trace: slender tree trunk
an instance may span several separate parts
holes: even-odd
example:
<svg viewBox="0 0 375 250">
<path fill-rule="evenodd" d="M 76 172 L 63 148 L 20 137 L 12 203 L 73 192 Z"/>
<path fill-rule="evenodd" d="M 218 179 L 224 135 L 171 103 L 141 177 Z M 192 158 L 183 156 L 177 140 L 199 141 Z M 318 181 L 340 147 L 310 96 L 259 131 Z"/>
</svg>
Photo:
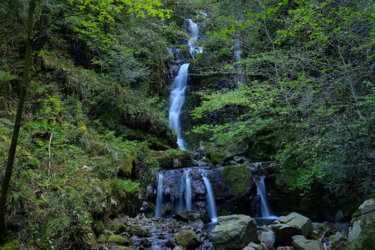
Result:
<svg viewBox="0 0 375 250">
<path fill-rule="evenodd" d="M 4 237 L 6 230 L 6 205 L 8 192 L 13 169 L 17 145 L 21 123 L 22 115 L 27 92 L 28 88 L 29 78 L 29 74 L 32 61 L 33 30 L 34 22 L 34 12 L 36 5 L 36 0 L 30 0 L 28 13 L 27 26 L 27 32 L 26 49 L 24 63 L 24 67 L 18 106 L 17 107 L 16 117 L 14 125 L 11 144 L 9 149 L 8 156 L 4 178 L 2 184 L 1 194 L 0 201 L 0 240 Z"/>
</svg>

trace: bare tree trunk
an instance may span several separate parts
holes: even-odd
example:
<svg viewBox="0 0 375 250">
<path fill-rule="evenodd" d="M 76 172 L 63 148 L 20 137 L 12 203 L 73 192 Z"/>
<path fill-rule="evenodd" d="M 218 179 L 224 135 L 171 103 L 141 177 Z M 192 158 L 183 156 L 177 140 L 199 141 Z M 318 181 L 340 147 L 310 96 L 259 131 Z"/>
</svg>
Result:
<svg viewBox="0 0 375 250">
<path fill-rule="evenodd" d="M 15 123 L 13 129 L 12 139 L 8 154 L 6 169 L 2 185 L 0 201 L 0 240 L 5 236 L 6 228 L 6 205 L 8 192 L 13 169 L 16 151 L 21 123 L 23 110 L 29 83 L 29 74 L 32 61 L 33 30 L 34 22 L 34 12 L 36 5 L 36 0 L 30 0 L 28 13 L 27 26 L 27 31 L 26 50 L 25 54 L 23 75 L 22 80 L 22 84 L 20 92 L 19 102 L 17 108 Z"/>
</svg>

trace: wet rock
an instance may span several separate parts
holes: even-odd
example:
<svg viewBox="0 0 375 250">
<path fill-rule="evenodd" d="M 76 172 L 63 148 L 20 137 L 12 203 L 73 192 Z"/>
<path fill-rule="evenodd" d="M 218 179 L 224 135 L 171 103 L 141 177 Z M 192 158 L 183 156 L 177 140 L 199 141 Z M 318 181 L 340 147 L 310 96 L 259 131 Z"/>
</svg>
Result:
<svg viewBox="0 0 375 250">
<path fill-rule="evenodd" d="M 295 235 L 297 236 L 293 236 L 293 240 L 292 243 L 294 247 L 298 250 L 324 250 L 322 243 L 316 240 L 310 240 L 306 239 L 303 235 Z"/>
<path fill-rule="evenodd" d="M 196 211 L 183 211 L 178 213 L 173 216 L 176 220 L 186 222 L 194 222 L 198 220 L 200 220 L 205 223 L 207 223 L 211 222 L 211 219 L 207 214 Z"/>
<path fill-rule="evenodd" d="M 298 233 L 303 235 L 306 237 L 310 235 L 312 231 L 312 221 L 308 218 L 304 216 L 297 213 L 290 213 L 289 215 L 280 217 L 273 223 L 276 224 L 286 224 L 290 226 L 295 227 L 298 231 Z"/>
<path fill-rule="evenodd" d="M 268 230 L 260 233 L 259 238 L 260 242 L 265 244 L 268 247 L 272 247 L 275 243 L 275 233 L 273 231 L 269 230 Z"/>
<path fill-rule="evenodd" d="M 282 247 L 278 247 L 277 250 L 294 250 L 296 249 L 292 246 L 280 246 Z"/>
<path fill-rule="evenodd" d="M 251 243 L 241 250 L 266 250 L 268 249 L 265 245 L 261 244 L 257 244 L 252 242 L 253 243 Z"/>
<path fill-rule="evenodd" d="M 272 224 L 271 227 L 274 233 L 275 233 L 276 243 L 278 245 L 287 245 L 291 244 L 291 237 L 299 233 L 298 229 L 294 226 L 286 224 Z"/>
<path fill-rule="evenodd" d="M 375 199 L 370 199 L 361 204 L 357 211 L 353 215 L 352 225 L 349 230 L 348 241 L 352 241 L 358 238 L 361 234 L 363 225 L 366 221 L 375 220 Z"/>
<path fill-rule="evenodd" d="M 219 217 L 218 223 L 210 234 L 209 237 L 213 242 L 217 250 L 232 249 L 241 249 L 257 239 L 257 228 L 256 223 L 254 219 L 248 216 L 244 215 L 231 215 L 229 216 L 225 216 Z"/>
<path fill-rule="evenodd" d="M 353 215 L 352 225 L 349 230 L 348 238 L 349 242 L 347 249 L 375 249 L 375 199 L 370 199 L 361 204 L 357 211 Z"/>
<path fill-rule="evenodd" d="M 174 250 L 185 250 L 185 248 L 181 246 L 177 246 L 172 249 Z"/>
<path fill-rule="evenodd" d="M 179 233 L 175 237 L 176 241 L 178 245 L 185 247 L 188 249 L 192 249 L 197 246 L 199 245 L 199 240 L 197 236 L 194 231 L 190 230 Z"/>
</svg>

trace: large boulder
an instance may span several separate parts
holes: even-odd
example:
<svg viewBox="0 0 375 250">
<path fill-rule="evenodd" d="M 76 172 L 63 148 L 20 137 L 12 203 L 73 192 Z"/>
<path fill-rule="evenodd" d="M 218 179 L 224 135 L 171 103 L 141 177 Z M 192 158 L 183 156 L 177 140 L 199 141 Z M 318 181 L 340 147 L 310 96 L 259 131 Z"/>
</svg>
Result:
<svg viewBox="0 0 375 250">
<path fill-rule="evenodd" d="M 252 178 L 252 173 L 249 167 L 247 166 L 227 166 L 229 167 L 225 167 L 220 171 L 220 175 L 222 179 L 225 183 L 229 184 L 231 190 L 234 196 L 238 198 L 242 197 L 247 194 L 248 194 L 251 188 L 253 183 Z"/>
<path fill-rule="evenodd" d="M 298 229 L 294 226 L 286 224 L 272 224 L 271 227 L 275 234 L 276 242 L 277 245 L 287 245 L 291 244 L 291 240 L 294 235 L 298 234 Z"/>
<path fill-rule="evenodd" d="M 184 247 L 188 249 L 193 249 L 197 246 L 199 245 L 199 240 L 197 236 L 194 231 L 190 230 L 186 231 L 181 232 L 175 236 L 176 241 L 178 245 Z"/>
<path fill-rule="evenodd" d="M 219 217 L 218 223 L 210 234 L 209 237 L 210 239 L 218 250 L 235 249 L 241 249 L 257 239 L 257 228 L 256 221 L 252 218 L 248 216 L 244 215 L 232 215 L 228 216 L 223 216 Z"/>
<path fill-rule="evenodd" d="M 352 225 L 349 230 L 348 239 L 350 243 L 346 249 L 375 249 L 375 199 L 370 199 L 362 203 L 356 212 L 353 214 Z"/>
<path fill-rule="evenodd" d="M 297 236 L 293 236 L 293 240 L 292 243 L 294 247 L 298 250 L 324 250 L 324 248 L 321 242 L 316 240 L 310 240 L 306 239 L 303 235 L 295 235 Z"/>
<path fill-rule="evenodd" d="M 298 232 L 306 237 L 307 237 L 311 234 L 312 230 L 312 221 L 308 218 L 302 215 L 293 212 L 286 216 L 282 216 L 277 219 L 274 223 L 277 224 L 286 224 L 297 228 Z"/>
</svg>

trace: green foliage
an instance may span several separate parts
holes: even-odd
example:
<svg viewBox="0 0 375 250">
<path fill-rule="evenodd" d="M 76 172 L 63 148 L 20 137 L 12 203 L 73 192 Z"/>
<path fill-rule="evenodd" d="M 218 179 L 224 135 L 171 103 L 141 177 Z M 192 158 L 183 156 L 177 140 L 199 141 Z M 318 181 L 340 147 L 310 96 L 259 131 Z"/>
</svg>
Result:
<svg viewBox="0 0 375 250">
<path fill-rule="evenodd" d="M 197 60 L 201 69 L 196 68 L 195 74 L 204 74 L 208 69 L 218 69 L 202 79 L 203 91 L 195 93 L 201 101 L 190 114 L 194 125 L 189 134 L 195 137 L 206 139 L 235 152 L 240 148 L 245 148 L 246 152 L 254 161 L 263 160 L 279 160 L 282 180 L 289 188 L 307 196 L 314 192 L 314 187 L 321 185 L 332 194 L 344 198 L 350 196 L 353 185 L 357 188 L 356 194 L 366 196 L 374 187 L 371 181 L 374 171 L 373 94 L 372 88 L 374 80 L 373 73 L 368 73 L 374 62 L 372 57 L 374 52 L 373 34 L 374 20 L 373 12 L 374 4 L 366 1 L 350 1 L 346 2 L 297 0 L 299 1 L 262 1 L 258 3 L 219 3 L 213 10 L 213 19 L 208 31 L 212 35 L 205 46 L 205 62 Z M 233 63 L 230 58 L 219 60 L 217 51 L 224 51 L 232 46 L 239 38 L 242 45 L 243 55 L 241 61 Z M 229 79 L 215 76 L 221 72 L 235 74 L 241 72 L 244 76 L 244 83 L 224 88 L 216 87 Z M 234 9 L 248 8 L 246 15 L 241 17 L 236 11 L 226 11 L 229 5 Z M 227 45 L 223 43 L 210 44 L 210 40 L 219 41 L 223 37 L 232 42 Z"/>
<path fill-rule="evenodd" d="M 129 181 L 131 180 L 126 180 L 116 179 L 115 182 L 121 189 L 127 193 L 136 194 L 138 194 L 140 191 L 140 183 Z"/>
</svg>

